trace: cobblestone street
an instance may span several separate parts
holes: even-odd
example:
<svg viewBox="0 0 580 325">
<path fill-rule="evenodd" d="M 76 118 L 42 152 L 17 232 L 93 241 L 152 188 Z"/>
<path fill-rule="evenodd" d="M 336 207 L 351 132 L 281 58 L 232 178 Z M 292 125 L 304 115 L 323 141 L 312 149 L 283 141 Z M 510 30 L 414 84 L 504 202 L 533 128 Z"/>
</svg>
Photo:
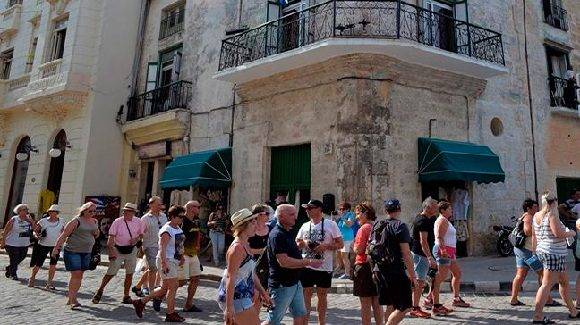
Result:
<svg viewBox="0 0 580 325">
<path fill-rule="evenodd" d="M 56 277 L 57 292 L 50 292 L 40 289 L 45 285 L 46 270 L 40 270 L 36 288 L 27 288 L 25 279 L 29 274 L 26 258 L 19 273 L 22 281 L 16 282 L 2 277 L 1 282 L 3 299 L 0 303 L 0 324 L 37 324 L 41 322 L 47 324 L 120 324 L 139 323 L 146 324 L 163 322 L 164 313 L 155 313 L 149 305 L 142 321 L 135 316 L 132 306 L 121 304 L 122 292 L 122 272 L 110 283 L 100 305 L 91 304 L 90 299 L 102 276 L 105 272 L 105 268 L 100 266 L 96 271 L 85 273 L 86 277 L 80 292 L 80 302 L 84 305 L 80 311 L 71 311 L 65 306 L 66 284 L 66 275 L 60 263 Z M 465 294 L 466 299 L 475 307 L 456 312 L 452 317 L 426 321 L 407 318 L 402 324 L 488 324 L 500 322 L 502 324 L 520 324 L 529 323 L 532 306 L 512 307 L 506 303 L 508 296 Z M 215 301 L 217 283 L 203 280 L 198 291 L 196 304 L 203 309 L 204 313 L 194 314 L 183 314 L 189 324 L 221 324 L 222 315 Z M 333 294 L 329 298 L 328 324 L 359 324 L 359 302 L 354 296 L 343 294 Z M 563 307 L 549 309 L 547 315 L 564 323 L 569 323 Z M 181 289 L 178 293 L 178 306 L 183 306 L 185 290 Z M 528 294 L 521 299 L 530 306 L 533 301 L 532 296 Z M 0 255 L 0 265 L 3 269 L 8 260 L 6 255 Z M 291 320 L 287 318 L 285 324 L 291 324 Z M 310 321 L 314 324 L 315 316 Z M 260 317 L 264 319 L 264 313 Z M 443 296 L 448 299 L 448 295 Z"/>
</svg>

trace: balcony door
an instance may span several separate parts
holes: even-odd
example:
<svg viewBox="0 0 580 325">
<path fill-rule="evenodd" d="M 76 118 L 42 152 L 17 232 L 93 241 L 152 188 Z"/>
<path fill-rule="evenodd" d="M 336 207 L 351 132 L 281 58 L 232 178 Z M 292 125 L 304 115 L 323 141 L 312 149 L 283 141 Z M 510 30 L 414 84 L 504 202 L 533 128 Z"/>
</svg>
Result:
<svg viewBox="0 0 580 325">
<path fill-rule="evenodd" d="M 160 69 L 159 82 L 160 88 L 157 94 L 156 103 L 154 106 L 156 112 L 160 112 L 169 110 L 175 108 L 177 96 L 175 92 L 176 87 L 170 85 L 180 80 L 181 65 L 182 57 L 181 47 L 160 54 Z"/>
<path fill-rule="evenodd" d="M 455 28 L 454 11 L 452 6 L 433 0 L 423 0 L 423 7 L 429 11 L 429 14 L 424 17 L 426 21 L 425 20 L 426 43 L 450 52 L 455 52 L 456 47 L 455 43 Z"/>
</svg>

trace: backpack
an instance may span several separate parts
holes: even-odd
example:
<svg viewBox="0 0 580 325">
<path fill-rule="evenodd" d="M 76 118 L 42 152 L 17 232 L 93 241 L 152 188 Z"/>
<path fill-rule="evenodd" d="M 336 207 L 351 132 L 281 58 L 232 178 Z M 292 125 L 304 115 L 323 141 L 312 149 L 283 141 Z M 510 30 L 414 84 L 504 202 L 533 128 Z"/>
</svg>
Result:
<svg viewBox="0 0 580 325">
<path fill-rule="evenodd" d="M 391 249 L 392 245 L 389 245 L 393 239 L 389 234 L 390 229 L 388 220 L 380 220 L 375 222 L 374 222 L 368 242 L 366 253 L 369 257 L 373 271 L 377 271 L 395 262 L 396 258 Z"/>
<path fill-rule="evenodd" d="M 525 245 L 526 236 L 523 229 L 524 225 L 523 217 L 522 217 L 517 220 L 517 221 L 515 226 L 511 233 L 509 234 L 508 239 L 513 246 L 520 249 L 524 247 Z"/>
</svg>

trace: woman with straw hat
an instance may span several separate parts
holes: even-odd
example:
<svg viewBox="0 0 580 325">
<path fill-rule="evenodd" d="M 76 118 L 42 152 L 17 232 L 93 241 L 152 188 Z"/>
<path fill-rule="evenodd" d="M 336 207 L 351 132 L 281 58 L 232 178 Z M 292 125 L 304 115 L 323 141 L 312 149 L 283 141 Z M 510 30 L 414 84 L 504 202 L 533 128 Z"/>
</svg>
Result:
<svg viewBox="0 0 580 325">
<path fill-rule="evenodd" d="M 98 223 L 94 216 L 96 212 L 96 203 L 88 202 L 80 206 L 78 215 L 65 225 L 64 230 L 58 238 L 52 252 L 53 257 L 58 256 L 60 249 L 64 246 L 64 260 L 66 270 L 71 272 L 69 283 L 68 298 L 67 305 L 70 305 L 72 310 L 77 310 L 81 305 L 77 299 L 77 294 L 82 282 L 84 272 L 90 268 L 91 254 L 96 239 L 99 235 Z"/>
<path fill-rule="evenodd" d="M 38 242 L 34 244 L 30 264 L 32 270 L 28 286 L 30 287 L 34 287 L 37 273 L 44 263 L 46 259 L 47 255 L 51 255 L 48 273 L 48 280 L 45 288 L 49 290 L 54 290 L 53 279 L 55 274 L 56 266 L 59 256 L 53 256 L 50 254 L 53 250 L 57 240 L 61 233 L 63 232 L 65 223 L 58 217 L 60 210 L 59 206 L 53 203 L 47 211 L 47 218 L 44 218 L 39 221 L 34 229 L 35 235 L 38 239 Z"/>
<path fill-rule="evenodd" d="M 13 210 L 15 215 L 6 223 L 3 234 L 2 240 L 0 243 L 0 247 L 5 249 L 9 256 L 9 264 L 5 269 L 5 276 L 14 280 L 18 280 L 17 273 L 18 266 L 26 257 L 31 241 L 32 230 L 34 226 L 34 221 L 28 213 L 29 210 L 27 204 L 18 204 Z"/>
<path fill-rule="evenodd" d="M 268 294 L 261 284 L 258 277 L 254 271 L 256 262 L 253 260 L 250 247 L 248 242 L 248 238 L 255 235 L 258 214 L 253 214 L 247 209 L 242 209 L 232 215 L 231 220 L 235 239 L 227 251 L 226 256 L 227 267 L 223 275 L 218 291 L 218 303 L 220 307 L 224 312 L 225 324 L 260 324 L 259 315 L 259 308 L 262 302 L 271 306 L 272 302 Z"/>
</svg>

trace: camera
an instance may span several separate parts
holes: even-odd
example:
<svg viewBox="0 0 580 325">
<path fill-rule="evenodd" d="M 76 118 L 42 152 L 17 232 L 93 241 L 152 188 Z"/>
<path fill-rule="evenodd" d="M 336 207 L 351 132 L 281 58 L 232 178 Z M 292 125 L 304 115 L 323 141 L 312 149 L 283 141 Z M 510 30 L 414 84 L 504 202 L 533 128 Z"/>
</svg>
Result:
<svg viewBox="0 0 580 325">
<path fill-rule="evenodd" d="M 47 237 L 47 230 L 45 229 L 44 228 L 41 232 L 41 237 L 43 238 Z"/>
<path fill-rule="evenodd" d="M 309 250 L 313 251 L 312 252 L 311 254 L 313 259 L 323 259 L 323 254 L 314 252 L 314 249 L 320 245 L 320 242 L 310 241 L 309 240 L 308 246 Z"/>
</svg>

